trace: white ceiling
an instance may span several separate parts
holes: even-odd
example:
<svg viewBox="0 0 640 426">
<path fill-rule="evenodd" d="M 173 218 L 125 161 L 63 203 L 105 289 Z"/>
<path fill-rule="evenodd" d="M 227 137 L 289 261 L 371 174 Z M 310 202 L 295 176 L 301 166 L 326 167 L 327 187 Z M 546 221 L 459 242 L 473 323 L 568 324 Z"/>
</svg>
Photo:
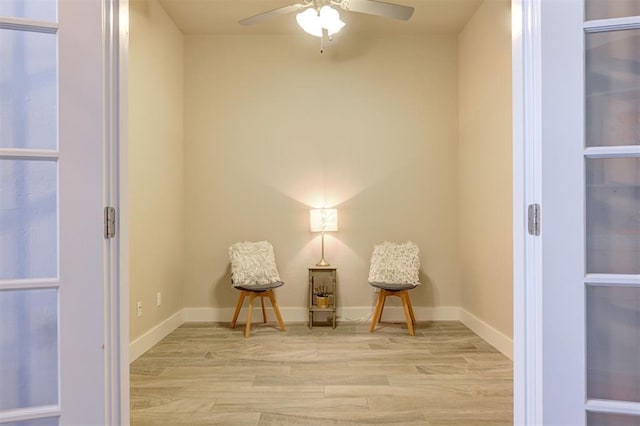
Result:
<svg viewBox="0 0 640 426">
<path fill-rule="evenodd" d="M 267 11 L 298 2 L 294 0 L 158 0 L 181 31 L 186 34 L 222 34 L 245 35 L 268 34 L 302 34 L 295 20 L 295 14 L 280 16 L 252 26 L 243 26 L 238 24 L 239 20 Z M 408 22 L 350 12 L 340 10 L 341 18 L 347 25 L 350 32 L 366 34 L 416 35 L 421 34 L 457 34 L 464 26 L 483 0 L 386 0 L 390 2 L 415 7 L 414 14 Z"/>
</svg>

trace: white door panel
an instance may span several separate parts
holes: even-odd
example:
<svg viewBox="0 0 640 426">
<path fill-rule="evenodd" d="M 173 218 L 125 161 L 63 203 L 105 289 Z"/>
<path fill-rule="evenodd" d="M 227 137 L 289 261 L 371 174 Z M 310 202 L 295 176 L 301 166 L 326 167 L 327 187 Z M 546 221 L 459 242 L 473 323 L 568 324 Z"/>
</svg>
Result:
<svg viewBox="0 0 640 426">
<path fill-rule="evenodd" d="M 103 3 L 99 1 L 63 0 L 0 0 L 0 185 L 0 422 L 21 425 L 99 425 L 105 423 L 106 410 L 105 323 L 105 263 L 102 215 L 105 184 L 103 176 L 104 102 Z"/>
<path fill-rule="evenodd" d="M 640 1 L 550 0 L 541 2 L 541 133 L 542 277 L 539 283 L 542 287 L 542 402 L 542 417 L 544 425 L 640 425 L 640 18 Z"/>
</svg>

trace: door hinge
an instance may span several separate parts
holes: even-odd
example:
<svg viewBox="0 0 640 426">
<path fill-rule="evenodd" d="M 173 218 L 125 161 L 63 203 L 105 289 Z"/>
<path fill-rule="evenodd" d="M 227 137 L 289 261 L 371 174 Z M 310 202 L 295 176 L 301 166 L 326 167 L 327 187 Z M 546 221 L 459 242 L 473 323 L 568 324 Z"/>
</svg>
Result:
<svg viewBox="0 0 640 426">
<path fill-rule="evenodd" d="M 104 238 L 107 239 L 114 238 L 116 234 L 116 209 L 113 207 L 104 207 Z"/>
<path fill-rule="evenodd" d="M 539 236 L 540 234 L 540 204 L 530 204 L 528 207 L 528 232 L 530 235 Z"/>
</svg>

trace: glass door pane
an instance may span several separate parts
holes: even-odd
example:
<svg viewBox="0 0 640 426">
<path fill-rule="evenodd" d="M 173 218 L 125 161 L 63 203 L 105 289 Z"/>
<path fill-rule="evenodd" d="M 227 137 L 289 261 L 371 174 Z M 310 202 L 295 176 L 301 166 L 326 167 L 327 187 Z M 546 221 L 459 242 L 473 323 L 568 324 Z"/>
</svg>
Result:
<svg viewBox="0 0 640 426">
<path fill-rule="evenodd" d="M 0 280 L 56 278 L 58 274 L 58 260 L 57 251 L 58 247 L 57 174 L 57 162 L 19 159 L 0 159 Z"/>
<path fill-rule="evenodd" d="M 56 149 L 58 132 L 57 125 L 57 107 L 58 103 L 57 88 L 57 43 L 56 34 L 0 29 L 0 91 L 0 148 Z M 1 6 L 5 0 L 0 0 Z"/>
<path fill-rule="evenodd" d="M 640 1 L 636 0 L 586 0 L 586 19 L 589 20 L 616 18 L 632 16 L 640 16 Z"/>
<path fill-rule="evenodd" d="M 640 331 L 640 287 L 604 286 L 589 286 L 587 288 L 587 398 L 640 402 Z"/>
<path fill-rule="evenodd" d="M 640 274 L 640 158 L 608 158 L 586 159 L 586 263 L 587 273 Z"/>
<path fill-rule="evenodd" d="M 48 405 L 56 405 L 58 401 L 58 300 L 57 289 L 34 289 L 32 290 L 8 290 L 0 291 L 0 360 L 0 410 L 6 410 Z"/>
<path fill-rule="evenodd" d="M 586 143 L 587 147 L 604 146 L 623 146 L 640 144 L 640 68 L 637 63 L 640 56 L 640 29 L 590 33 L 585 37 L 586 51 L 586 106 L 585 117 Z"/>
<path fill-rule="evenodd" d="M 57 13 L 56 0 L 0 0 L 0 16 L 33 20 L 56 22 L 57 20 Z"/>
</svg>

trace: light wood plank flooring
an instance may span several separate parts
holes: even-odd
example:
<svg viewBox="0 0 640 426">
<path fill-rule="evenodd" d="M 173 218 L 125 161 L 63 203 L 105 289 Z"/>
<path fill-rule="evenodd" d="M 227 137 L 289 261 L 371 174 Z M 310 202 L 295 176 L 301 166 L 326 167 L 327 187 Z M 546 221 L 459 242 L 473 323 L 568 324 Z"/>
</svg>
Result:
<svg viewBox="0 0 640 426">
<path fill-rule="evenodd" d="M 408 336 L 406 325 L 383 323 L 371 334 L 366 323 L 340 323 L 336 329 L 315 326 L 310 331 L 306 324 L 287 324 L 287 332 L 280 332 L 275 323 L 254 325 L 250 338 L 244 338 L 242 325 L 230 330 L 228 324 L 200 323 L 185 323 L 131 364 L 131 425 L 176 425 L 215 424 L 238 425 L 360 425 L 368 424 L 437 425 L 512 425 L 512 362 L 459 322 L 434 322 L 417 324 L 415 337 Z"/>
</svg>

